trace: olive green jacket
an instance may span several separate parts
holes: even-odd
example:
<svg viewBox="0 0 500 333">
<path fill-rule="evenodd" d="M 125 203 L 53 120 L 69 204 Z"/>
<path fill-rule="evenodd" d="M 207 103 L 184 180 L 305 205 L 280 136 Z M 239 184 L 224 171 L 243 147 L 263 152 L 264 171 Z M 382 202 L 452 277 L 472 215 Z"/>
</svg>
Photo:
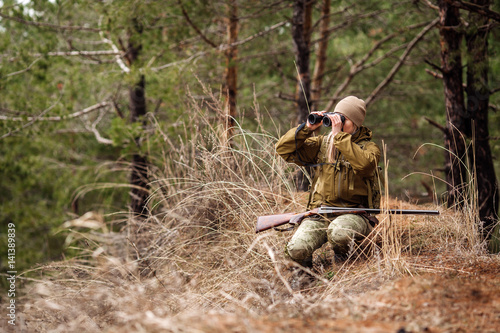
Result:
<svg viewBox="0 0 500 333">
<path fill-rule="evenodd" d="M 303 166 L 307 164 L 323 164 L 317 167 L 311 189 L 310 198 L 308 205 L 310 209 L 318 207 L 322 205 L 344 207 L 355 207 L 359 206 L 368 207 L 368 201 L 369 185 L 366 180 L 372 178 L 380 160 L 381 152 L 377 144 L 371 141 L 372 135 L 371 130 L 363 126 L 353 135 L 342 132 L 335 135 L 334 142 L 337 150 L 335 163 L 328 163 L 327 152 L 328 143 L 325 135 L 314 136 L 312 131 L 305 126 L 297 132 L 297 127 L 290 130 L 280 138 L 276 145 L 276 152 L 288 162 Z"/>
</svg>

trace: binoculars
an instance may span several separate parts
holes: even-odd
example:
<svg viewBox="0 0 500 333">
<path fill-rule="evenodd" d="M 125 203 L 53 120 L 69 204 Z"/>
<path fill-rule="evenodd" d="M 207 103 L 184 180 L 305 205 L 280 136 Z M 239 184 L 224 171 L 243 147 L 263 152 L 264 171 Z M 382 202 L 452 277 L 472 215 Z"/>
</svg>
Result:
<svg viewBox="0 0 500 333">
<path fill-rule="evenodd" d="M 329 119 L 328 115 L 337 114 L 340 116 L 342 124 L 346 123 L 345 122 L 345 116 L 339 113 L 333 112 L 327 112 L 329 113 L 324 113 L 324 115 L 322 116 L 318 114 L 309 114 L 308 118 L 309 123 L 313 125 L 322 121 L 323 121 L 323 126 L 327 127 L 331 127 L 332 123 L 330 117 Z"/>
</svg>

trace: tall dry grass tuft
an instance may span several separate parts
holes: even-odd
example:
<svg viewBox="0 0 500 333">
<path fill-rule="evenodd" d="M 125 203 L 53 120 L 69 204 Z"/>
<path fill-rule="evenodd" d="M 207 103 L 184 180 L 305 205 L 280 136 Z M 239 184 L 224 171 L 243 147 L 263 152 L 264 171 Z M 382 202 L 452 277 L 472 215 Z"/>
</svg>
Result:
<svg viewBox="0 0 500 333">
<path fill-rule="evenodd" d="M 452 152 L 444 147 L 433 144 L 425 144 L 420 147 L 428 145 L 441 150 L 451 155 L 462 163 L 465 173 L 459 175 L 463 183 L 457 192 L 459 194 L 453 207 L 448 207 L 448 214 L 447 216 L 451 218 L 450 222 L 441 224 L 440 234 L 451 243 L 455 245 L 455 250 L 473 255 L 484 255 L 487 245 L 483 237 L 483 228 L 479 216 L 478 188 L 475 157 L 471 158 L 469 155 L 473 142 L 467 143 L 463 136 L 466 154 L 461 160 Z M 436 182 L 442 182 L 448 186 L 452 186 L 447 181 L 432 174 L 425 174 L 431 177 Z M 472 153 L 474 154 L 473 148 Z"/>
<path fill-rule="evenodd" d="M 379 228 L 375 231 L 380 233 L 381 242 L 380 253 L 382 257 L 384 266 L 391 274 L 395 272 L 403 273 L 404 272 L 410 272 L 409 266 L 403 256 L 402 247 L 402 237 L 405 226 L 397 221 L 400 217 L 384 213 L 383 212 Z M 383 177 L 384 185 L 383 200 L 381 200 L 381 209 L 386 212 L 388 210 L 395 207 L 390 207 L 389 186 L 389 162 L 387 158 L 387 146 L 383 142 L 383 149 L 384 179 Z"/>
<path fill-rule="evenodd" d="M 460 229 L 448 230 L 447 218 L 411 217 L 381 215 L 381 224 L 376 228 L 368 257 L 350 260 L 343 264 L 335 263 L 327 245 L 318 251 L 313 273 L 318 279 L 308 290 L 296 291 L 291 284 L 288 268 L 291 264 L 284 258 L 283 248 L 291 233 L 268 232 L 255 235 L 255 223 L 259 215 L 305 210 L 302 194 L 295 191 L 294 170 L 274 153 L 275 137 L 264 130 L 261 122 L 263 118 L 256 102 L 254 111 L 259 128 L 251 133 L 238 121 L 234 137 L 226 138 L 216 120 L 222 113 L 222 103 L 205 87 L 206 100 L 200 101 L 191 97 L 190 120 L 182 125 L 184 136 L 174 140 L 157 125 L 157 130 L 164 142 L 164 147 L 151 174 L 150 210 L 144 219 L 128 217 L 127 228 L 119 232 L 107 227 L 102 216 L 92 213 L 67 223 L 64 227 L 71 231 L 71 243 L 80 250 L 76 258 L 33 269 L 41 275 L 28 286 L 23 302 L 22 321 L 28 331 L 78 332 L 115 331 L 139 332 L 164 330 L 176 332 L 224 315 L 250 319 L 265 316 L 280 318 L 315 316 L 335 318 L 335 309 L 356 308 L 353 296 L 378 287 L 386 281 L 407 273 L 415 274 L 425 268 L 406 258 L 409 254 L 418 255 L 430 247 L 428 240 L 456 243 Z M 406 204 L 392 200 L 386 190 L 383 200 L 384 208 L 406 208 Z M 389 179 L 387 158 L 384 153 L 386 189 Z"/>
<path fill-rule="evenodd" d="M 244 311 L 250 313 L 258 313 L 268 308 L 288 307 L 290 300 L 296 298 L 286 282 L 282 253 L 284 234 L 268 233 L 255 237 L 255 222 L 259 215 L 304 209 L 295 194 L 292 168 L 274 154 L 275 137 L 262 130 L 248 133 L 238 122 L 235 137 L 225 138 L 215 119 L 222 109 L 220 101 L 206 88 L 207 99 L 198 103 L 193 96 L 189 113 L 191 121 L 183 124 L 184 136 L 174 141 L 158 125 L 157 129 L 164 141 L 164 149 L 155 164 L 159 166 L 152 170 L 151 194 L 149 198 L 150 210 L 145 218 L 130 217 L 124 231 L 117 232 L 103 224 L 104 218 L 95 212 L 64 224 L 71 234 L 67 241 L 81 254 L 73 259 L 35 269 L 31 273 L 39 272 L 44 275 L 28 288 L 25 301 L 24 321 L 30 330 L 47 331 L 95 331 L 104 327 L 130 327 L 131 323 L 137 324 L 131 331 L 175 325 L 174 318 L 210 312 Z M 258 122 L 263 118 L 255 109 Z"/>
</svg>

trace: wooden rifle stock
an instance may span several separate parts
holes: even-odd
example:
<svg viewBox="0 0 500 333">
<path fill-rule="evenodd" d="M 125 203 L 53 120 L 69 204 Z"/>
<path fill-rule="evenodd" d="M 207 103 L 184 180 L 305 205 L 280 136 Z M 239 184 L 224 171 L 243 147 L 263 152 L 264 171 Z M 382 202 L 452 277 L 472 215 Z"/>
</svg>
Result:
<svg viewBox="0 0 500 333">
<path fill-rule="evenodd" d="M 257 233 L 276 227 L 289 223 L 294 224 L 300 223 L 303 218 L 313 215 L 318 214 L 318 209 L 314 209 L 303 213 L 287 213 L 283 214 L 271 215 L 262 216 L 258 217 L 256 228 L 256 233 Z"/>
<path fill-rule="evenodd" d="M 415 215 L 439 215 L 439 211 L 435 210 L 400 210 L 392 209 L 388 210 L 380 209 L 358 208 L 337 207 L 321 207 L 302 213 L 290 213 L 262 216 L 258 217 L 256 228 L 256 233 L 258 233 L 273 228 L 289 223 L 293 225 L 299 224 L 301 220 L 308 216 L 325 214 L 332 215 L 355 214 L 364 214 L 368 213 L 373 214 L 379 214 L 383 213 L 392 214 Z"/>
</svg>

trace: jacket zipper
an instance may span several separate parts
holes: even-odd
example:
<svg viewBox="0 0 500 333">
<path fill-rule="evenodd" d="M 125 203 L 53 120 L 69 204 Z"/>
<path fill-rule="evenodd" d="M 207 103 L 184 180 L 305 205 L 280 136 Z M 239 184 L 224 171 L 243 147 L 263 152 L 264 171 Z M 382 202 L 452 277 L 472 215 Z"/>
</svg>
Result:
<svg viewBox="0 0 500 333">
<path fill-rule="evenodd" d="M 342 178 L 341 180 L 342 174 L 342 163 L 339 163 L 338 176 L 338 195 L 337 193 L 338 198 L 340 198 L 342 197 L 341 186 Z M 340 153 L 337 158 L 337 163 L 342 161 L 338 161 L 340 160 Z"/>
</svg>

